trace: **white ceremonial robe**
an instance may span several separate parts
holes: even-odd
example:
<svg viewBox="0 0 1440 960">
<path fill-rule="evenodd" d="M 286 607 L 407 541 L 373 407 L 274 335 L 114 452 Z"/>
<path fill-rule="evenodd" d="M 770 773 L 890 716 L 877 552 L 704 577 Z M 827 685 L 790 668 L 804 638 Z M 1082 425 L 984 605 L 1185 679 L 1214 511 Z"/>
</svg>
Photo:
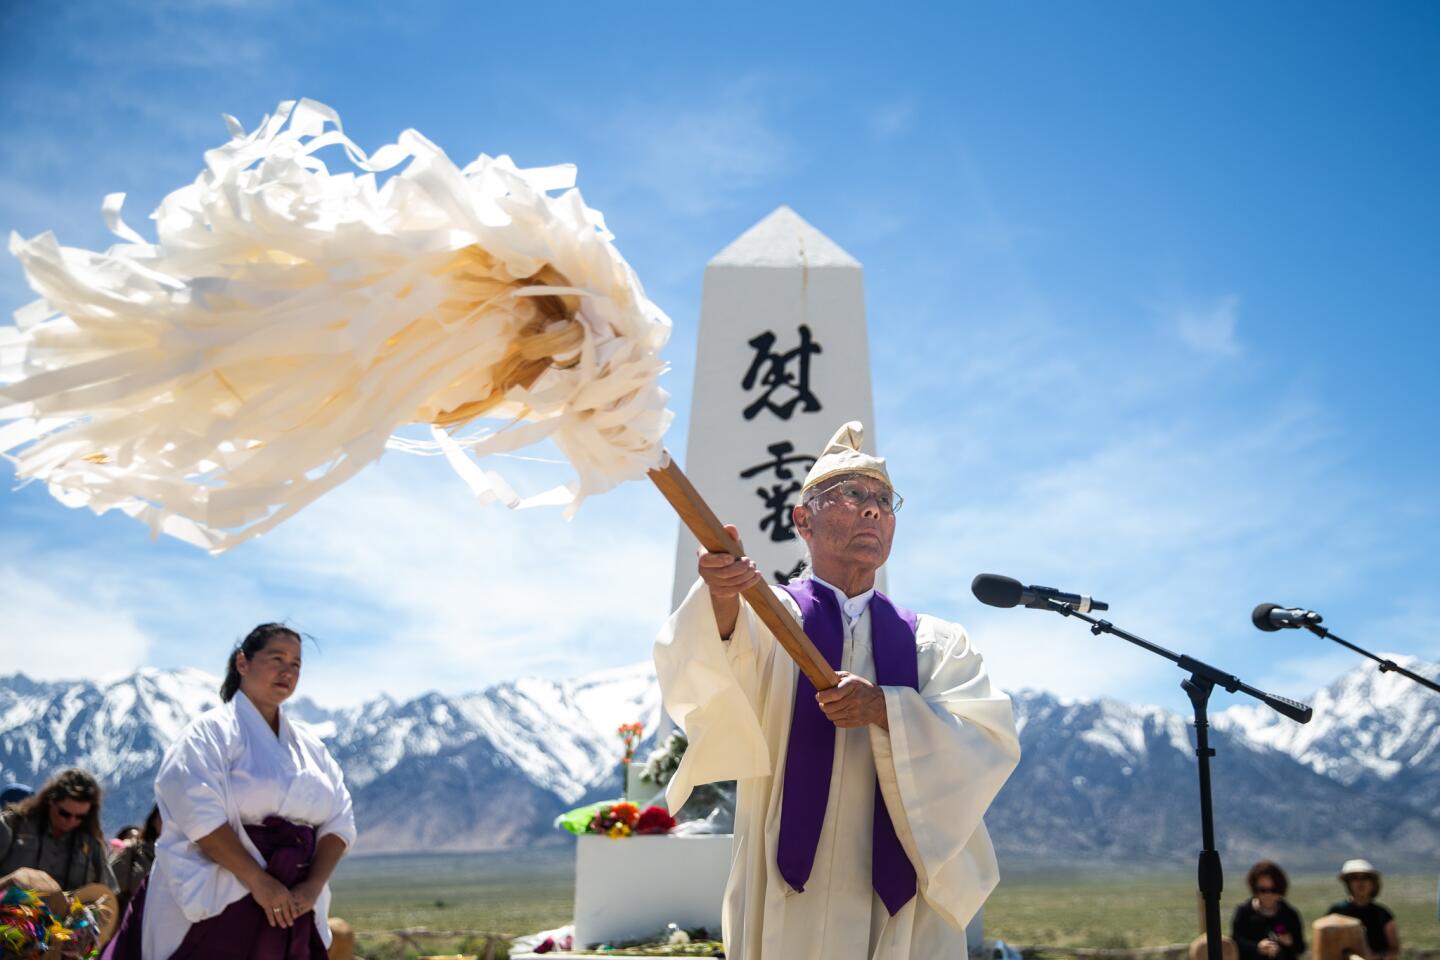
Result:
<svg viewBox="0 0 1440 960">
<path fill-rule="evenodd" d="M 730 640 L 720 638 L 707 588 L 699 581 L 659 635 L 654 652 L 665 708 L 689 737 L 689 747 L 666 791 L 671 810 L 679 809 L 696 784 L 733 779 L 738 781 L 734 847 L 723 912 L 726 953 L 733 960 L 899 960 L 903 958 L 964 958 L 967 952 L 964 928 L 998 882 L 998 867 L 982 815 L 1019 761 L 1019 743 L 1009 696 L 992 689 L 982 661 L 960 626 L 921 614 L 916 636 L 919 688 L 883 687 L 890 731 L 875 726 L 837 730 L 828 804 L 811 874 L 802 894 L 791 890 L 776 864 L 785 762 L 798 667 L 745 603 Z M 917 873 L 918 894 L 892 918 L 871 885 L 873 807 L 877 776 L 896 831 Z M 869 609 L 846 627 L 841 669 L 875 680 Z M 798 620 L 798 608 L 786 592 L 774 590 Z"/>
<path fill-rule="evenodd" d="M 350 847 L 357 836 L 351 800 L 340 769 L 320 739 L 307 728 L 291 722 L 282 707 L 278 737 L 244 693 L 237 693 L 232 701 L 212 709 L 195 719 L 167 750 L 156 777 L 156 795 L 164 824 L 150 878 L 143 923 L 143 960 L 167 960 L 178 949 L 191 924 L 220 914 L 228 905 L 250 894 L 236 876 L 210 859 L 195 842 L 227 823 L 259 864 L 265 861 L 244 830 L 246 824 L 259 824 L 272 815 L 295 823 L 315 826 L 317 838 L 334 833 Z M 314 905 L 315 921 L 327 948 L 331 940 L 328 919 L 330 892 L 328 884 Z"/>
</svg>

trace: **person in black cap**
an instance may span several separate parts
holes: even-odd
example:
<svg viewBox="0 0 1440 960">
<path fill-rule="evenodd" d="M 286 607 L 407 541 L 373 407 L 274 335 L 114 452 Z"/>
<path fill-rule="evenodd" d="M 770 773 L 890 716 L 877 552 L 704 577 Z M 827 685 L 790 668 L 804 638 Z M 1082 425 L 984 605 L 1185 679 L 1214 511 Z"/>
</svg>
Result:
<svg viewBox="0 0 1440 960">
<path fill-rule="evenodd" d="M 33 796 L 34 790 L 30 786 L 20 783 L 13 783 L 6 786 L 0 793 L 0 810 L 12 804 L 18 803 Z"/>
</svg>

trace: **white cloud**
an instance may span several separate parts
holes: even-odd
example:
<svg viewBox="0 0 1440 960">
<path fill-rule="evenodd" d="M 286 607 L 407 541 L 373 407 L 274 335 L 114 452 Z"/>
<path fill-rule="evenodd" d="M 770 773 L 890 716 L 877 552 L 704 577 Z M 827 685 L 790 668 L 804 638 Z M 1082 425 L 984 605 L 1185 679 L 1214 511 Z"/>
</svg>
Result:
<svg viewBox="0 0 1440 960">
<path fill-rule="evenodd" d="M 1219 437 L 1188 423 L 1161 429 L 1114 425 L 1112 437 L 1082 455 L 1014 466 L 1002 482 L 982 483 L 953 501 L 931 486 L 918 490 L 923 501 L 961 505 L 905 516 L 897 560 L 907 586 L 945 609 L 976 612 L 968 593 L 969 577 L 984 570 L 1097 596 L 1113 605 L 1106 618 L 1174 651 L 1209 658 L 1240 673 L 1269 660 L 1259 649 L 1272 640 L 1253 631 L 1248 611 L 1269 593 L 1302 587 L 1313 597 L 1345 592 L 1363 578 L 1382 517 L 1357 511 L 1355 500 L 1322 463 L 1275 473 L 1268 453 L 1281 445 L 1297 453 L 1311 449 L 1319 434 L 1299 414 L 1279 411 L 1258 414 Z M 1000 635 L 994 643 L 977 638 L 1013 686 L 1040 686 L 1073 696 L 1142 696 L 1175 668 L 1112 637 L 1089 638 L 1084 626 L 1040 611 L 979 609 L 977 621 Z M 1302 686 L 1279 690 L 1292 696 L 1308 692 L 1309 674 Z M 1337 554 L 1352 558 L 1349 564 L 1334 563 Z"/>
<path fill-rule="evenodd" d="M 1251 372 L 1193 363 L 1195 346 L 1175 336 L 1147 336 L 1139 324 L 1082 324 L 1078 309 L 1049 302 L 1016 262 L 1014 289 L 993 289 L 984 304 L 954 300 L 916 310 L 909 303 L 870 304 L 872 315 L 907 313 L 925 348 L 922 361 L 904 336 L 876 374 L 880 440 L 907 505 L 901 517 L 890 579 L 899 599 L 967 623 L 1002 686 L 1038 686 L 1077 698 L 1105 695 L 1183 705 L 1177 668 L 1112 636 L 1092 637 L 1083 625 L 1040 610 L 990 610 L 969 596 L 970 579 L 983 570 L 1097 596 L 1113 604 L 1108 619 L 1167 648 L 1200 657 L 1293 697 L 1308 696 L 1317 680 L 1329 682 L 1346 664 L 1330 659 L 1314 671 L 1276 672 L 1275 639 L 1252 628 L 1248 613 L 1258 601 L 1353 605 L 1380 571 L 1420 549 L 1414 538 L 1396 534 L 1413 510 L 1401 497 L 1377 496 L 1375 482 L 1345 458 L 1340 423 L 1326 401 L 1300 388 L 1266 392 L 1240 380 Z M 1231 342 L 1238 301 L 1228 297 L 1206 313 L 1225 316 Z M 940 334 L 940 315 L 984 318 Z"/>
<path fill-rule="evenodd" d="M 145 663 L 151 643 L 128 606 L 118 583 L 95 582 L 89 572 L 80 567 L 47 570 L 43 577 L 8 564 L 0 568 L 0 607 L 5 617 L 5 670 L 22 672 L 33 679 L 65 679 L 82 676 L 100 679 L 124 674 Z"/>
<path fill-rule="evenodd" d="M 1339 648 L 1329 642 L 1304 631 L 1286 631 L 1276 634 L 1266 634 L 1263 641 L 1270 649 L 1275 659 L 1253 678 L 1245 678 L 1260 688 L 1309 703 L 1316 692 L 1328 686 L 1339 676 L 1363 666 L 1363 661 L 1354 654 Z"/>
<path fill-rule="evenodd" d="M 774 114 L 779 95 L 771 85 L 753 77 L 739 79 L 705 99 L 657 100 L 623 109 L 606 127 L 606 135 L 623 152 L 612 161 L 614 171 L 626 177 L 634 189 L 657 196 L 672 212 L 696 218 L 733 205 L 751 191 L 789 171 L 797 161 L 798 147 L 782 130 Z"/>
<path fill-rule="evenodd" d="M 1243 351 L 1236 335 L 1239 301 L 1236 295 L 1226 295 L 1209 304 L 1184 306 L 1170 311 L 1170 321 L 1180 339 L 1192 348 L 1204 354 L 1215 356 L 1235 356 Z"/>
<path fill-rule="evenodd" d="M 121 19 L 128 29 L 123 39 L 103 35 L 104 28 L 92 12 L 79 5 L 57 7 L 55 22 L 48 25 L 47 34 L 62 53 L 115 79 L 134 72 L 171 68 L 191 69 L 208 75 L 238 71 L 257 77 L 262 65 L 274 58 L 270 31 L 277 25 L 261 21 L 257 16 L 284 10 L 275 0 L 120 0 L 103 19 Z M 107 98 L 124 85 L 112 82 L 86 91 Z M 123 44 L 124 56 L 116 55 Z"/>
<path fill-rule="evenodd" d="M 553 508 L 516 512 L 479 504 L 439 460 L 392 456 L 266 536 L 216 558 L 172 541 L 145 545 L 143 531 L 122 518 L 75 517 L 97 533 L 94 548 L 59 547 L 45 535 L 8 537 L 0 604 L 7 617 L 5 672 L 18 668 L 34 676 L 102 679 L 148 664 L 217 670 L 231 644 L 258 622 L 281 619 L 316 637 L 302 683 L 304 693 L 326 704 L 350 704 L 384 692 L 403 699 L 431 689 L 465 693 L 526 674 L 563 678 L 646 659 L 669 600 L 677 520 L 646 484 L 633 483 L 587 502 L 572 523 Z M 12 665 L 9 636 L 36 654 Z"/>
<path fill-rule="evenodd" d="M 1039 689 L 1066 696 L 1090 698 L 1100 695 L 1116 695 L 1117 691 L 1141 691 L 1154 674 L 1151 656 L 1112 637 L 1091 637 L 1083 624 L 1039 611 L 1001 610 L 975 606 L 973 600 L 963 620 L 974 644 L 984 657 L 993 682 L 1009 692 L 1025 689 Z M 939 609 L 962 610 L 961 602 L 957 597 Z"/>
<path fill-rule="evenodd" d="M 1375 615 L 1351 624 L 1327 622 L 1327 626 L 1351 642 L 1380 655 L 1403 652 L 1431 660 L 1440 660 L 1440 613 L 1435 610 L 1433 594 L 1407 593 L 1393 600 L 1385 598 L 1382 591 Z"/>
<path fill-rule="evenodd" d="M 902 98 L 875 107 L 866 114 L 865 121 L 873 137 L 879 140 L 890 140 L 908 131 L 912 127 L 918 110 L 914 99 Z"/>
<path fill-rule="evenodd" d="M 341 635 L 326 636 L 306 678 L 306 688 L 326 702 L 348 701 L 373 694 L 377 686 L 397 696 L 429 690 L 470 691 L 519 675 L 567 676 L 644 659 L 666 610 L 671 582 L 676 522 L 656 497 L 634 484 L 587 502 L 572 523 L 550 508 L 516 512 L 478 504 L 441 464 L 389 457 L 383 466 L 357 478 L 260 542 L 245 561 L 271 576 L 304 588 L 308 613 L 296 619 L 335 624 Z M 348 611 L 328 609 L 327 594 Z"/>
</svg>

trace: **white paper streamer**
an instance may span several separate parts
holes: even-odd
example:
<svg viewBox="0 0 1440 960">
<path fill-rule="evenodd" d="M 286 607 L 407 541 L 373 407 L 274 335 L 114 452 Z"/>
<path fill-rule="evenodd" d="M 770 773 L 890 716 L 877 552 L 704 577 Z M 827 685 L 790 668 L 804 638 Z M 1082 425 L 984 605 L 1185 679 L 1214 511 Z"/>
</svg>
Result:
<svg viewBox="0 0 1440 960">
<path fill-rule="evenodd" d="M 583 204 L 571 165 L 521 170 L 508 157 L 481 156 L 462 169 L 413 129 L 369 157 L 344 135 L 337 114 L 321 103 L 284 102 L 251 133 L 227 116 L 232 140 L 205 154 L 206 168 L 192 184 L 168 194 L 155 212 L 157 242 L 149 244 L 121 218 L 123 194 L 108 195 L 102 209 L 108 228 L 124 242 L 102 253 L 60 246 L 52 234 L 9 240 L 40 300 L 16 312 L 14 328 L 0 327 L 0 421 L 0 446 L 24 481 L 43 480 L 60 502 L 101 513 L 116 508 L 161 532 L 219 552 L 273 527 L 392 449 L 442 454 L 480 498 L 512 506 L 565 505 L 570 516 L 583 499 L 661 465 L 661 438 L 672 417 L 657 381 L 670 325 L 614 246 L 600 214 Z M 499 473 L 476 460 L 551 440 L 576 470 L 574 482 L 522 498 Z M 555 365 L 517 384 L 500 376 L 507 351 L 525 336 L 558 331 L 573 319 L 583 334 Z M 431 441 L 390 437 L 402 424 L 451 422 L 447 415 L 493 395 L 501 402 L 484 412 L 492 426 L 467 425 L 455 435 L 436 427 Z M 331 173 L 316 151 L 339 146 L 358 172 Z M 374 176 L 402 166 L 381 185 Z"/>
</svg>

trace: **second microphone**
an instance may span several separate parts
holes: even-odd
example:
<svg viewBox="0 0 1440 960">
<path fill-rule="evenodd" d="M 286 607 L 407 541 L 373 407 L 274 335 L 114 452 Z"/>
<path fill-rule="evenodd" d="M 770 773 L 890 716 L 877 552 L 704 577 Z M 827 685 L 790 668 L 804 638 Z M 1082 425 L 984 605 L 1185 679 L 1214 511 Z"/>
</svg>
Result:
<svg viewBox="0 0 1440 960">
<path fill-rule="evenodd" d="M 972 581 L 972 592 L 976 598 L 987 605 L 1006 608 L 1021 605 L 1029 608 L 1054 610 L 1058 604 L 1069 604 L 1079 613 L 1108 610 L 1108 604 L 1083 595 L 1068 593 L 1049 587 L 1033 585 L 1027 586 L 1010 577 L 992 574 L 979 574 Z"/>
</svg>

